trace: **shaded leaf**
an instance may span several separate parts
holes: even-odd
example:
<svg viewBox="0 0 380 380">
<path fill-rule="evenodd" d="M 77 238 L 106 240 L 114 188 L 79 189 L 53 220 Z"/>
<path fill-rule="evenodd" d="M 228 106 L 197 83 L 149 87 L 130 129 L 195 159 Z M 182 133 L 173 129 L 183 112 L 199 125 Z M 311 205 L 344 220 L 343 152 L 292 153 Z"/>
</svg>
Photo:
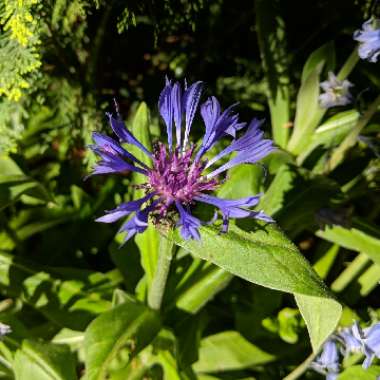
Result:
<svg viewBox="0 0 380 380">
<path fill-rule="evenodd" d="M 123 349 L 127 350 L 130 356 L 134 356 L 151 342 L 157 334 L 160 328 L 160 320 L 157 313 L 141 304 L 128 301 L 123 304 L 116 307 L 109 311 L 104 313 L 94 320 L 88 327 L 85 333 L 84 347 L 85 351 L 86 380 L 106 380 L 109 368 L 113 360 L 117 358 L 119 351 Z"/>
<path fill-rule="evenodd" d="M 199 360 L 193 365 L 193 369 L 197 372 L 219 372 L 244 369 L 252 367 L 256 365 L 268 363 L 276 358 L 269 354 L 249 342 L 236 331 L 225 331 L 202 339 L 199 354 Z"/>
<path fill-rule="evenodd" d="M 22 347 L 16 352 L 14 363 L 15 376 L 16 380 L 73 380 L 77 379 L 75 368 L 75 359 L 68 346 L 26 340 L 22 343 Z"/>
</svg>

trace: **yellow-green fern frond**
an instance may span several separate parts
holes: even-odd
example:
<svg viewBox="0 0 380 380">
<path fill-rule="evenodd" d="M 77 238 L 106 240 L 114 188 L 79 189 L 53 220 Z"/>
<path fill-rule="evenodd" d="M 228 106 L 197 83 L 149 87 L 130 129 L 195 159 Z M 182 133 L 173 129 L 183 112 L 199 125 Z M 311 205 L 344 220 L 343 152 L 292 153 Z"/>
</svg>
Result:
<svg viewBox="0 0 380 380">
<path fill-rule="evenodd" d="M 37 24 L 37 20 L 33 15 L 32 11 L 37 9 L 41 0 L 4 0 L 0 10 L 0 22 L 5 32 L 0 38 L 0 96 L 4 96 L 10 100 L 17 101 L 21 98 L 25 89 L 29 88 L 32 75 L 41 65 L 40 55 L 38 49 L 40 42 Z"/>
</svg>

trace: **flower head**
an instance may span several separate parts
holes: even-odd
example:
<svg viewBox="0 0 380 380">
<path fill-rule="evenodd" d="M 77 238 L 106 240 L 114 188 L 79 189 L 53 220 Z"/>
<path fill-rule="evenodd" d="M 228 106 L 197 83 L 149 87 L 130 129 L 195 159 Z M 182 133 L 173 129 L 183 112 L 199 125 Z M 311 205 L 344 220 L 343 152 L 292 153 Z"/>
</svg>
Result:
<svg viewBox="0 0 380 380">
<path fill-rule="evenodd" d="M 326 376 L 326 380 L 333 380 L 337 379 L 339 372 L 339 357 L 338 348 L 336 343 L 333 339 L 329 339 L 324 343 L 321 354 L 317 358 L 313 363 L 312 361 L 311 367 L 316 371 Z"/>
<path fill-rule="evenodd" d="M 336 106 L 343 106 L 348 104 L 352 102 L 352 97 L 348 89 L 354 85 L 347 80 L 340 81 L 334 74 L 331 70 L 328 74 L 328 80 L 321 83 L 320 85 L 324 92 L 319 97 L 320 104 L 322 108 L 330 108 Z"/>
<path fill-rule="evenodd" d="M 377 62 L 378 58 L 380 54 L 380 20 L 376 19 L 368 19 L 362 26 L 362 30 L 356 30 L 353 36 L 354 40 L 359 41 L 359 46 L 358 53 L 361 59 L 367 60 L 374 63 Z"/>
<path fill-rule="evenodd" d="M 118 114 L 116 118 L 108 114 L 110 124 L 119 141 L 107 136 L 94 132 L 93 137 L 95 144 L 90 147 L 100 158 L 91 175 L 116 173 L 123 174 L 131 171 L 143 174 L 147 181 L 139 187 L 145 190 L 145 197 L 121 205 L 97 219 L 98 222 L 111 223 L 129 215 L 130 219 L 122 225 L 121 231 L 126 232 L 126 240 L 147 228 L 150 215 L 158 223 L 165 220 L 180 227 L 181 234 L 184 239 L 200 239 L 199 228 L 202 222 L 190 212 L 196 203 L 208 204 L 217 208 L 223 216 L 223 232 L 227 231 L 230 218 L 244 218 L 249 217 L 271 222 L 271 218 L 260 211 L 252 211 L 251 207 L 256 206 L 259 201 L 260 195 L 239 199 L 222 199 L 209 194 L 218 187 L 222 173 L 235 166 L 244 163 L 255 163 L 274 150 L 272 141 L 264 138 L 260 127 L 261 123 L 254 119 L 248 126 L 238 121 L 238 115 L 233 112 L 233 105 L 222 112 L 220 104 L 214 96 L 200 106 L 200 111 L 205 127 L 205 133 L 199 148 L 190 142 L 190 130 L 195 116 L 198 110 L 203 85 L 200 81 L 182 89 L 180 83 L 167 80 L 165 86 L 160 95 L 158 105 L 160 114 L 166 126 L 168 145 L 158 142 L 152 153 L 137 140 L 125 126 Z M 204 158 L 206 153 L 223 137 L 233 138 L 230 145 L 210 160 Z M 120 143 L 132 144 L 145 153 L 152 164 L 147 165 L 140 161 L 124 147 Z M 247 130 L 238 137 L 238 131 L 243 128 Z M 214 165 L 222 159 L 224 163 L 218 167 Z M 227 159 L 232 153 L 236 153 L 232 158 Z"/>
</svg>

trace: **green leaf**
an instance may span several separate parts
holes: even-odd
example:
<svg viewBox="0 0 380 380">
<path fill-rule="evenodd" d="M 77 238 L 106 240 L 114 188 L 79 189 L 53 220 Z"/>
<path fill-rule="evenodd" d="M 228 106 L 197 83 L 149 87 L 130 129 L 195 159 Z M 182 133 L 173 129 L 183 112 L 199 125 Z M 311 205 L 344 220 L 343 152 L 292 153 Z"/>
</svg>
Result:
<svg viewBox="0 0 380 380">
<path fill-rule="evenodd" d="M 36 200 L 44 202 L 51 200 L 48 193 L 40 183 L 25 175 L 15 162 L 8 157 L 4 156 L 0 158 L 0 210 L 10 205 L 20 199 L 24 195 Z"/>
<path fill-rule="evenodd" d="M 21 349 L 17 350 L 14 362 L 15 380 L 19 380 L 76 380 L 77 378 L 75 368 L 75 359 L 68 346 L 25 340 L 22 344 Z"/>
<path fill-rule="evenodd" d="M 324 176 L 320 176 L 314 175 L 306 170 L 289 165 L 283 165 L 278 171 L 275 178 L 262 198 L 259 205 L 265 212 L 273 217 L 291 236 L 295 236 L 299 233 L 308 228 L 316 228 L 318 225 L 315 216 L 317 211 L 324 207 L 328 206 L 332 198 L 341 196 L 339 187 L 335 182 Z"/>
<path fill-rule="evenodd" d="M 159 237 L 157 230 L 150 224 L 145 232 L 136 236 L 135 241 L 140 250 L 141 256 L 141 264 L 145 271 L 148 289 L 152 281 L 155 271 L 157 265 Z M 139 106 L 134 117 L 132 124 L 132 132 L 137 139 L 149 150 L 152 151 L 152 146 L 150 133 L 149 129 L 150 125 L 150 115 L 149 110 L 146 104 L 143 101 Z M 151 159 L 139 149 L 135 148 L 133 152 L 137 158 L 147 165 L 151 167 Z M 134 173 L 133 180 L 136 185 L 141 184 L 146 182 L 146 177 L 138 173 Z M 136 189 L 134 192 L 134 199 L 142 197 L 145 193 L 140 189 Z"/>
<path fill-rule="evenodd" d="M 226 371 L 239 370 L 267 363 L 275 359 L 274 356 L 262 350 L 249 342 L 236 331 L 225 331 L 202 339 L 199 352 L 199 360 L 193 365 L 193 369 L 197 372 L 221 372 Z"/>
<path fill-rule="evenodd" d="M 298 339 L 299 323 L 299 310 L 287 307 L 283 309 L 278 313 L 278 329 L 279 335 L 281 339 L 288 343 L 293 344 L 297 343 Z"/>
<path fill-rule="evenodd" d="M 256 194 L 260 192 L 261 185 L 264 174 L 263 168 L 262 167 L 249 164 L 244 164 L 235 167 L 229 170 L 228 175 L 229 180 L 222 184 L 218 191 L 218 196 L 224 198 L 239 198 L 248 196 L 252 196 L 252 194 Z"/>
<path fill-rule="evenodd" d="M 311 54 L 304 66 L 300 88 L 297 97 L 296 113 L 293 132 L 288 145 L 288 150 L 297 155 L 307 148 L 311 140 L 314 130 L 318 125 L 325 112 L 319 105 L 320 83 L 320 75 L 324 67 L 331 66 L 333 59 L 334 51 L 333 44 L 329 43 L 324 45 Z"/>
<path fill-rule="evenodd" d="M 285 24 L 278 11 L 278 4 L 274 1 L 259 0 L 255 2 L 256 20 L 256 24 L 258 39 L 262 61 L 268 85 L 268 99 L 270 111 L 273 136 L 275 142 L 281 147 L 285 148 L 287 143 L 289 130 L 286 126 L 290 119 L 290 102 L 289 85 L 290 83 L 288 70 L 289 68 L 289 56 L 286 49 Z"/>
<path fill-rule="evenodd" d="M 323 45 L 319 48 L 312 52 L 305 63 L 302 73 L 301 82 L 304 82 L 313 72 L 320 64 L 321 62 L 325 63 L 326 72 L 333 70 L 335 63 L 335 47 L 333 42 L 330 42 Z"/>
<path fill-rule="evenodd" d="M 319 146 L 322 145 L 326 148 L 331 148 L 338 145 L 347 135 L 352 129 L 356 124 L 358 120 L 360 115 L 358 111 L 354 110 L 350 110 L 346 111 L 340 112 L 334 115 L 317 128 L 313 134 L 309 146 L 300 154 L 299 161 L 303 162 L 310 153 Z"/>
<path fill-rule="evenodd" d="M 233 277 L 230 273 L 210 263 L 206 263 L 200 260 L 194 259 L 194 260 L 187 272 L 183 274 L 181 279 L 176 288 L 176 293 L 173 298 L 177 308 L 181 309 L 190 313 L 196 313 L 209 301 L 214 298 L 215 295 L 226 287 Z"/>
<path fill-rule="evenodd" d="M 337 380 L 377 380 L 380 372 L 380 366 L 371 366 L 369 369 L 365 370 L 361 366 L 357 365 L 358 366 L 353 366 L 347 369 L 339 375 Z"/>
<path fill-rule="evenodd" d="M 201 239 L 197 241 L 185 241 L 180 238 L 178 232 L 174 237 L 177 244 L 189 251 L 195 256 L 211 262 L 225 270 L 246 280 L 260 285 L 294 294 L 307 324 L 313 348 L 316 352 L 325 339 L 334 331 L 341 314 L 341 306 L 330 294 L 327 288 L 292 242 L 274 225 L 265 225 L 257 223 L 253 232 L 247 232 L 232 225 L 227 234 L 220 234 L 217 227 L 201 227 Z"/>
<path fill-rule="evenodd" d="M 111 310 L 102 314 L 89 325 L 85 333 L 84 347 L 85 351 L 86 380 L 105 380 L 113 360 L 117 358 L 120 350 L 126 349 L 130 356 L 134 356 L 154 339 L 158 332 L 161 326 L 159 317 L 157 313 L 141 304 L 128 301 Z"/>
<path fill-rule="evenodd" d="M 73 269 L 66 271 L 62 268 L 52 268 L 44 267 L 0 251 L 0 288 L 6 295 L 19 298 L 45 315 L 49 320 L 62 327 L 67 327 L 76 330 L 84 329 L 95 316 L 111 307 L 111 302 L 103 298 L 101 288 L 97 291 L 97 283 L 101 286 L 111 286 L 104 274 L 88 271 L 82 271 Z"/>
<path fill-rule="evenodd" d="M 380 264 L 380 239 L 378 229 L 366 222 L 356 218 L 354 219 L 350 228 L 337 225 L 330 226 L 326 226 L 324 230 L 317 231 L 316 235 L 329 241 L 351 250 L 362 252 L 369 256 L 372 260 L 378 264 Z"/>
<path fill-rule="evenodd" d="M 339 247 L 337 244 L 329 245 L 327 249 L 326 245 L 330 243 L 322 242 L 324 244 L 320 246 L 317 252 L 319 254 L 317 260 L 314 264 L 313 267 L 317 274 L 323 279 L 325 279 L 333 265 L 336 257 L 337 257 L 339 251 Z"/>
</svg>

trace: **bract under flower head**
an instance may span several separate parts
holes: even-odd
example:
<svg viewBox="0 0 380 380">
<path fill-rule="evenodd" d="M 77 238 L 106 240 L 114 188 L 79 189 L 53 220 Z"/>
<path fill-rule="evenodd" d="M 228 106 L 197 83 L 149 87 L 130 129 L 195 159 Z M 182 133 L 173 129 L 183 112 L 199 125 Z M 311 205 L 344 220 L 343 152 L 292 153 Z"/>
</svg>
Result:
<svg viewBox="0 0 380 380">
<path fill-rule="evenodd" d="M 348 104 L 352 102 L 352 97 L 348 89 L 354 85 L 347 80 L 340 81 L 334 74 L 331 70 L 328 74 L 328 80 L 321 83 L 320 85 L 324 92 L 319 97 L 320 104 L 322 108 L 330 108 L 336 106 L 343 106 Z"/>
<path fill-rule="evenodd" d="M 359 43 L 358 53 L 361 59 L 367 60 L 373 63 L 377 62 L 378 58 L 380 54 L 380 20 L 376 19 L 368 19 L 362 26 L 362 30 L 356 30 L 353 36 L 354 40 L 358 41 Z"/>
<path fill-rule="evenodd" d="M 219 176 L 230 168 L 243 163 L 255 163 L 274 150 L 273 141 L 263 138 L 263 133 L 260 129 L 261 122 L 254 118 L 241 136 L 237 138 L 237 132 L 247 124 L 239 122 L 237 114 L 233 112 L 234 105 L 222 112 L 218 99 L 210 97 L 200 108 L 205 127 L 205 134 L 199 149 L 189 141 L 191 127 L 198 109 L 203 85 L 201 81 L 183 88 L 180 83 L 166 80 L 166 84 L 160 95 L 158 105 L 160 114 L 166 125 L 168 146 L 159 141 L 152 153 L 137 140 L 125 126 L 118 114 L 116 118 L 108 114 L 110 125 L 120 142 L 99 133 L 92 134 L 95 144 L 90 147 L 100 158 L 91 175 L 102 174 L 137 172 L 146 176 L 146 182 L 140 186 L 147 194 L 140 199 L 121 204 L 113 210 L 107 211 L 105 215 L 97 219 L 98 222 L 111 223 L 130 215 L 130 219 L 122 225 L 121 231 L 126 232 L 126 240 L 147 228 L 149 215 L 155 217 L 156 222 L 168 222 L 179 226 L 184 239 L 200 239 L 199 228 L 203 223 L 190 213 L 196 203 L 203 203 L 218 207 L 223 217 L 223 232 L 227 231 L 230 218 L 255 218 L 270 222 L 274 221 L 261 211 L 253 211 L 249 208 L 257 205 L 260 195 L 239 199 L 221 199 L 210 194 L 219 184 Z M 229 146 L 208 161 L 203 156 L 223 137 L 234 138 Z M 151 165 L 145 165 L 119 143 L 132 144 L 144 152 L 151 161 Z M 223 158 L 227 158 L 232 152 L 236 155 L 216 169 L 215 164 Z M 175 127 L 175 141 L 173 141 L 173 131 Z"/>
</svg>

